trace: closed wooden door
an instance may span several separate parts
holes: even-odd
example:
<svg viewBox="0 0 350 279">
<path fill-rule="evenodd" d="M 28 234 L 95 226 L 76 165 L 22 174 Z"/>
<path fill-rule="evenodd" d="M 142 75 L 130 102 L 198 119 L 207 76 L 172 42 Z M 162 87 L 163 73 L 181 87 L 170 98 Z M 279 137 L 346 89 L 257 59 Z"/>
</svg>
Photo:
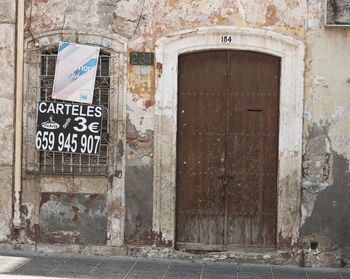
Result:
<svg viewBox="0 0 350 279">
<path fill-rule="evenodd" d="M 176 239 L 176 248 L 186 248 L 192 250 L 224 250 L 234 246 L 251 246 L 274 247 L 276 239 L 276 214 L 277 198 L 276 194 L 278 150 L 278 130 L 280 59 L 270 55 L 244 51 L 217 50 L 192 53 L 179 56 L 177 153 Z"/>
</svg>

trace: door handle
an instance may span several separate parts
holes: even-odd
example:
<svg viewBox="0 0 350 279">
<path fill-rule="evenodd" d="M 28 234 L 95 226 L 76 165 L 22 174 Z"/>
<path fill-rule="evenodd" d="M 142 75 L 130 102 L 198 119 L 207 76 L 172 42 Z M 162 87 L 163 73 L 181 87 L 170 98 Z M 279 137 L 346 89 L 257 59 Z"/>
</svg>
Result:
<svg viewBox="0 0 350 279">
<path fill-rule="evenodd" d="M 221 175 L 217 177 L 220 178 L 222 180 L 222 184 L 225 185 L 227 185 L 230 179 L 234 177 L 233 176 L 227 175 Z"/>
</svg>

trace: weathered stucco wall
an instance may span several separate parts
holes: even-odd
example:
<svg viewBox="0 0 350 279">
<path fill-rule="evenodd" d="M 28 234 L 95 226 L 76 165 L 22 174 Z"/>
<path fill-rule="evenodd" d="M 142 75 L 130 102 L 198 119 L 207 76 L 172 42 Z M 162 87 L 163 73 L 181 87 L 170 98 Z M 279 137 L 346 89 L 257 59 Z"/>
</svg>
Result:
<svg viewBox="0 0 350 279">
<path fill-rule="evenodd" d="M 157 39 L 175 31 L 191 28 L 221 25 L 257 27 L 284 33 L 299 39 L 304 39 L 304 23 L 307 9 L 305 1 L 298 0 L 286 2 L 278 0 L 270 1 L 258 1 L 244 0 L 230 1 L 226 0 L 206 1 L 158 1 L 128 0 L 112 1 L 90 0 L 86 1 L 26 0 L 26 37 L 31 38 L 30 32 L 35 36 L 51 30 L 86 30 L 107 33 L 116 33 L 127 38 L 129 51 L 155 51 Z M 126 149 L 121 151 L 126 158 L 125 177 L 125 238 L 128 243 L 136 244 L 141 243 L 153 243 L 157 241 L 154 236 L 160 232 L 152 232 L 153 200 L 153 153 L 154 131 L 155 77 L 162 74 L 161 65 L 148 67 L 132 66 L 128 64 L 128 80 L 126 100 Z M 54 191 L 42 189 L 45 184 L 41 181 L 41 187 L 33 184 L 39 183 L 34 178 L 30 178 L 25 186 L 26 192 L 39 191 L 47 194 Z M 67 187 L 75 193 L 86 193 L 84 188 L 64 186 L 52 178 L 51 185 L 55 185 L 54 193 L 64 193 Z M 32 194 L 36 201 L 30 202 L 33 212 L 31 224 L 37 224 L 39 211 L 40 196 Z M 106 188 L 111 188 L 109 183 L 105 182 Z M 109 203 L 108 208 L 113 207 L 113 203 Z M 113 159 L 118 160 L 117 153 Z M 25 199 L 31 199 L 29 194 Z"/>
<path fill-rule="evenodd" d="M 318 0 L 309 1 L 309 16 L 307 24 L 307 33 L 306 37 L 307 45 L 304 116 L 304 154 L 302 192 L 302 226 L 301 230 L 305 247 L 310 247 L 311 242 L 319 249 L 331 251 L 338 250 L 339 254 L 334 253 L 334 258 L 349 257 L 350 237 L 350 183 L 349 170 L 350 148 L 350 132 L 349 128 L 350 114 L 350 101 L 349 97 L 350 89 L 350 29 L 342 27 L 324 27 L 324 1 Z"/>
<path fill-rule="evenodd" d="M 41 35 L 47 32 L 65 33 L 51 40 L 69 40 L 73 42 L 103 44 L 95 37 L 78 37 L 86 31 L 96 34 L 120 35 L 128 42 L 128 51 L 156 51 L 156 41 L 172 33 L 190 29 L 198 33 L 197 27 L 224 26 L 241 26 L 274 31 L 304 42 L 306 46 L 305 67 L 303 164 L 301 221 L 302 243 L 307 247 L 318 242 L 318 247 L 327 250 L 349 247 L 350 184 L 349 169 L 350 147 L 349 111 L 350 73 L 350 28 L 324 28 L 324 0 L 271 0 L 214 0 L 183 1 L 151 0 L 26 0 L 25 24 L 27 40 L 39 38 L 40 43 L 52 42 L 46 37 Z M 51 242 L 68 243 L 122 245 L 125 231 L 125 243 L 171 245 L 161 232 L 151 230 L 155 220 L 153 168 L 155 134 L 155 96 L 159 79 L 163 73 L 163 65 L 159 63 L 153 66 L 133 66 L 122 59 L 120 67 L 114 71 L 127 71 L 127 76 L 119 75 L 119 85 L 126 81 L 126 88 L 118 98 L 113 99 L 116 107 L 124 103 L 125 111 L 116 108 L 111 123 L 114 134 L 112 138 L 109 177 L 38 176 L 30 168 L 24 169 L 22 211 L 24 229 L 18 239 L 24 243 Z M 0 69 L 0 104 L 1 117 L 0 164 L 2 174 L 0 204 L 0 241 L 9 240 L 12 208 L 13 97 L 14 99 L 15 1 L 0 0 L 0 57 L 7 67 Z M 283 232 L 281 241 L 298 246 L 299 218 L 291 218 L 292 226 L 281 228 Z M 283 181 L 280 195 L 288 196 L 289 185 L 298 182 L 299 178 Z M 91 236 L 86 237 L 87 223 L 96 222 L 100 225 Z M 32 160 L 30 146 L 25 146 L 25 162 Z M 291 207 L 287 202 L 279 208 L 287 216 Z M 169 199 L 163 207 L 171 211 L 173 200 Z M 69 224 L 69 232 L 61 232 L 63 222 Z M 28 105 L 33 106 L 36 100 L 29 98 Z M 172 144 L 170 138 L 163 137 L 163 141 Z M 28 113 L 28 117 L 34 119 L 36 113 Z M 27 121 L 29 131 L 34 122 Z M 312 253 L 305 259 L 312 262 Z M 170 118 L 160 123 L 172 123 Z M 170 222 L 166 217 L 162 222 Z M 26 76 L 29 81 L 34 77 Z"/>
<path fill-rule="evenodd" d="M 194 39 L 199 27 L 220 25 L 225 26 L 240 26 L 261 28 L 286 33 L 302 40 L 304 36 L 304 22 L 306 14 L 306 3 L 299 1 L 289 2 L 287 6 L 284 1 L 269 2 L 265 1 L 167 1 L 145 1 L 137 30 L 131 30 L 129 42 L 129 51 L 154 51 L 156 41 L 160 38 L 172 33 L 186 29 L 191 29 Z M 154 120 L 148 121 L 153 118 L 154 103 L 159 102 L 155 98 L 154 87 L 158 87 L 158 81 L 164 72 L 164 65 L 157 62 L 155 72 L 156 81 L 151 68 L 148 75 L 142 75 L 140 66 L 129 66 L 129 80 L 128 115 L 131 122 L 140 134 L 145 137 L 147 131 L 156 129 Z M 169 144 L 164 150 L 163 156 L 156 163 L 161 162 L 165 164 L 169 163 L 169 170 L 163 175 L 164 179 L 159 182 L 153 181 L 153 190 L 163 193 L 169 193 L 168 197 L 163 198 L 157 198 L 158 192 L 153 195 L 153 211 L 153 226 L 159 242 L 166 246 L 173 243 L 174 196 L 170 194 L 173 176 L 171 168 L 174 168 L 172 151 L 174 143 L 172 133 L 164 133 L 157 140 Z M 285 243 L 296 243 L 298 230 L 290 226 L 281 228 L 281 244 L 284 238 L 288 239 Z M 171 112 L 156 123 L 161 126 L 172 130 L 174 118 Z M 133 150 L 128 153 L 128 163 L 143 165 L 147 156 L 137 161 L 138 153 Z M 143 207 L 135 208 L 133 216 L 138 216 L 143 213 Z M 281 205 L 281 211 L 288 212 L 289 206 Z M 148 148 L 150 154 L 156 154 L 155 150 Z M 291 187 L 295 182 L 290 181 L 286 188 Z M 164 98 L 168 100 L 173 99 L 172 95 Z M 154 186 L 158 183 L 160 188 L 155 190 Z M 163 109 L 171 111 L 171 106 Z M 134 201 L 127 198 L 126 203 Z M 164 91 L 159 94 L 165 94 L 169 88 Z M 149 234 L 145 231 L 140 236 Z M 132 223 L 136 224 L 135 217 Z M 192 34 L 186 34 L 189 38 Z M 158 144 L 156 148 L 162 148 Z M 140 191 L 140 199 L 143 195 Z M 282 190 L 281 194 L 287 192 Z M 165 172 L 166 167 L 162 166 Z M 193 40 L 193 45 L 197 44 Z M 161 99 L 162 95 L 157 97 Z"/>
<path fill-rule="evenodd" d="M 123 120 L 124 108 L 122 98 L 126 95 L 118 92 L 124 92 L 126 75 L 124 58 L 126 50 L 126 40 L 116 35 L 77 31 L 52 31 L 47 33 L 38 35 L 34 38 L 42 44 L 39 50 L 34 44 L 32 38 L 26 39 L 25 60 L 24 129 L 24 138 L 23 147 L 24 153 L 22 195 L 22 215 L 23 229 L 17 240 L 22 243 L 59 243 L 89 245 L 122 245 L 124 237 L 124 208 L 124 188 L 122 167 L 124 160 L 124 149 L 123 140 L 125 133 L 125 124 Z M 110 55 L 109 63 L 110 67 L 108 83 L 110 87 L 109 110 L 108 114 L 110 123 L 109 128 L 108 161 L 105 173 L 99 177 L 91 174 L 87 176 L 77 174 L 47 175 L 40 174 L 38 154 L 34 149 L 35 126 L 36 102 L 40 94 L 40 82 L 39 78 L 40 70 L 40 50 L 52 47 L 62 40 L 62 36 L 67 40 L 83 44 L 92 43 L 108 49 Z M 56 210 L 51 211 L 47 204 L 53 205 Z M 72 161 L 68 158 L 65 162 L 59 161 L 64 165 Z M 62 230 L 63 224 L 67 224 L 66 230 Z M 88 224 L 92 225 L 93 229 L 88 230 Z M 92 160 L 91 169 L 95 167 Z M 58 222 L 48 222 L 54 219 Z"/>
<path fill-rule="evenodd" d="M 13 144 L 14 132 L 13 120 L 15 88 L 15 20 L 16 2 L 9 0 L 1 0 L 0 4 L 0 59 L 2 62 L 2 66 L 0 70 L 0 153 L 0 194 L 0 242 L 7 241 L 10 237 L 11 233 L 12 205 L 12 190 Z"/>
<path fill-rule="evenodd" d="M 40 224 L 40 242 L 46 243 L 81 244 L 106 244 L 106 231 L 107 215 L 106 196 L 99 194 L 61 194 L 41 193 L 39 224 Z"/>
</svg>

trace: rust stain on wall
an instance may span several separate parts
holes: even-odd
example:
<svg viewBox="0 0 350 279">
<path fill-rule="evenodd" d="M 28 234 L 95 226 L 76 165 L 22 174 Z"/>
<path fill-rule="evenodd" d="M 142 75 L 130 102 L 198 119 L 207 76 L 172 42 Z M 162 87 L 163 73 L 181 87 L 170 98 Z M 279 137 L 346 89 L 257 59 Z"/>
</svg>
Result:
<svg viewBox="0 0 350 279">
<path fill-rule="evenodd" d="M 292 8 L 299 7 L 300 5 L 299 1 L 297 0 L 288 0 L 290 1 L 285 1 L 288 8 Z"/>
<path fill-rule="evenodd" d="M 163 65 L 162 63 L 157 62 L 156 65 L 156 69 L 158 73 L 158 78 L 161 78 Z"/>
<path fill-rule="evenodd" d="M 22 214 L 23 221 L 25 224 L 25 230 L 26 236 L 28 240 L 35 243 L 39 243 L 40 241 L 40 228 L 39 224 L 32 224 L 33 222 L 33 218 L 32 213 L 30 208 L 29 210 L 27 204 L 22 204 L 20 210 Z"/>
<path fill-rule="evenodd" d="M 99 195 L 96 194 L 92 194 L 94 195 L 90 195 L 90 199 L 92 200 L 97 199 L 95 198 Z"/>
<path fill-rule="evenodd" d="M 84 244 L 84 243 L 81 238 L 83 238 L 82 237 L 81 233 L 75 233 L 69 232 L 71 233 L 59 232 L 54 232 L 50 233 L 41 233 L 41 240 L 43 243 L 47 243 L 72 244 Z"/>
<path fill-rule="evenodd" d="M 60 194 L 48 193 L 42 193 L 46 202 L 41 206 L 39 215 L 40 229 L 40 241 L 48 243 L 83 244 L 105 244 L 106 234 L 107 209 L 106 206 L 106 196 L 101 194 L 96 195 L 94 194 L 68 194 L 64 193 Z M 95 197 L 91 200 L 91 196 Z M 94 227 L 90 225 L 94 223 Z"/>
<path fill-rule="evenodd" d="M 145 108 L 146 110 L 151 107 L 153 106 L 153 101 L 151 100 L 146 100 L 144 103 Z"/>
<path fill-rule="evenodd" d="M 267 26 L 271 26 L 275 24 L 275 23 L 279 21 L 278 17 L 277 16 L 277 10 L 275 6 L 273 5 L 269 5 L 267 8 L 266 15 L 265 13 L 266 24 Z"/>
<path fill-rule="evenodd" d="M 43 204 L 44 204 L 50 201 L 51 199 L 51 195 L 54 195 L 58 200 L 61 197 L 62 193 L 41 193 L 41 198 L 39 206 L 39 208 L 41 208 Z"/>
<path fill-rule="evenodd" d="M 140 114 L 143 111 L 149 111 L 151 107 L 152 107 L 154 103 L 155 81 L 155 66 L 128 65 L 128 81 L 133 80 L 129 84 L 129 90 L 130 94 L 132 94 L 129 98 L 133 101 L 132 108 L 134 109 L 136 115 L 138 110 Z M 147 51 L 152 51 L 154 50 L 145 50 Z M 139 49 L 134 51 L 140 51 Z M 145 51 L 143 48 L 142 51 Z"/>
<path fill-rule="evenodd" d="M 140 215 L 139 214 L 136 218 L 135 223 L 136 223 L 134 232 L 131 234 L 129 238 L 132 240 L 127 240 L 129 243 L 135 243 L 135 240 L 132 239 L 135 239 L 136 237 L 140 232 L 140 230 L 143 225 L 143 223 L 142 219 Z M 136 242 L 138 242 L 137 240 Z"/>
<path fill-rule="evenodd" d="M 111 212 L 113 212 L 115 218 L 121 218 L 123 210 L 122 203 L 121 199 L 114 199 L 112 203 L 111 201 L 108 205 L 108 210 Z"/>
<path fill-rule="evenodd" d="M 41 3 L 45 3 L 44 4 L 48 3 L 49 0 L 32 0 L 32 3 L 33 1 L 35 6 L 36 4 L 36 6 Z"/>
<path fill-rule="evenodd" d="M 158 247 L 171 247 L 173 246 L 173 242 L 170 240 L 166 240 L 161 231 L 160 232 L 154 231 L 151 228 L 150 230 L 143 233 L 143 237 L 146 241 L 147 243 L 151 245 L 155 245 Z"/>
<path fill-rule="evenodd" d="M 78 213 L 80 209 L 78 207 L 74 206 L 72 206 L 72 208 L 75 214 L 74 215 L 72 219 L 72 221 L 77 221 L 78 219 Z"/>
<path fill-rule="evenodd" d="M 299 240 L 295 242 L 292 237 L 284 237 L 282 233 L 282 231 L 280 231 L 278 235 L 278 249 L 293 249 L 298 247 L 299 245 Z"/>
<path fill-rule="evenodd" d="M 51 193 L 42 193 L 41 196 L 40 205 L 39 203 L 39 208 L 41 208 L 43 204 L 44 204 L 51 200 L 50 195 L 51 197 Z"/>
<path fill-rule="evenodd" d="M 26 234 L 27 238 L 36 243 L 39 243 L 40 241 L 40 228 L 39 224 L 37 224 L 31 225 L 31 221 L 28 219 L 26 221 Z"/>
</svg>

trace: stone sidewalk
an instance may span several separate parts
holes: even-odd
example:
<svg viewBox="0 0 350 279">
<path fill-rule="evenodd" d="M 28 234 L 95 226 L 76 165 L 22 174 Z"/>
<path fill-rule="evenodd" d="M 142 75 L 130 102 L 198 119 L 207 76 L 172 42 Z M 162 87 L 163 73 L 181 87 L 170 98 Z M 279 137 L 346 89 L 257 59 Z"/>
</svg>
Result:
<svg viewBox="0 0 350 279">
<path fill-rule="evenodd" d="M 294 267 L 289 267 L 266 265 L 242 264 L 231 262 L 212 262 L 181 260 L 137 258 L 125 257 L 111 257 L 59 254 L 39 254 L 30 252 L 26 252 L 5 250 L 0 250 L 0 279 L 5 278 L 35 278 L 39 279 L 44 278 L 92 278 L 149 279 L 157 278 L 162 279 L 224 279 L 228 278 L 241 279 L 344 279 L 350 279 L 350 270 L 342 269 L 317 269 Z"/>
</svg>

